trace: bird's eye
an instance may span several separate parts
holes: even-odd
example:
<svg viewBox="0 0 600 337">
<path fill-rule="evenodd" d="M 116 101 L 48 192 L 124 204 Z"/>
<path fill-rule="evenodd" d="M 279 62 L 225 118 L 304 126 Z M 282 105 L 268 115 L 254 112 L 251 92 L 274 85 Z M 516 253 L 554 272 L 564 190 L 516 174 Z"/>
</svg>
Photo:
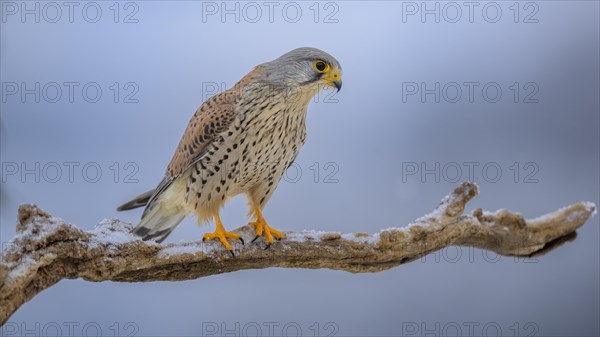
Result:
<svg viewBox="0 0 600 337">
<path fill-rule="evenodd" d="M 321 60 L 317 60 L 313 62 L 313 67 L 319 72 L 323 73 L 328 71 L 330 67 L 327 63 Z"/>
</svg>

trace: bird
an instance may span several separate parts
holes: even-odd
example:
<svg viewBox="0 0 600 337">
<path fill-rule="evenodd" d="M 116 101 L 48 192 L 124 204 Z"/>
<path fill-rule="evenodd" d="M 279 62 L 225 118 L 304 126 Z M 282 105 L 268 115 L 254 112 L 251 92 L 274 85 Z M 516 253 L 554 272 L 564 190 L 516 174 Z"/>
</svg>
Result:
<svg viewBox="0 0 600 337">
<path fill-rule="evenodd" d="M 254 227 L 255 237 L 253 241 L 264 236 L 268 246 L 283 237 L 283 233 L 269 226 L 263 215 L 263 209 L 275 190 L 284 173 L 293 163 L 306 140 L 306 118 L 308 105 L 317 93 L 326 88 L 331 88 L 339 92 L 342 86 L 342 68 L 337 59 L 322 50 L 310 47 L 302 47 L 290 51 L 271 61 L 259 64 L 230 88 L 207 99 L 193 114 L 166 169 L 165 175 L 156 188 L 139 195 L 132 200 L 119 206 L 117 210 L 122 211 L 145 207 L 139 223 L 131 232 L 145 240 L 152 240 L 161 243 L 188 214 L 194 214 L 199 225 L 215 220 L 215 232 L 204 234 L 203 239 L 218 240 L 233 255 L 233 251 L 228 239 L 244 241 L 239 234 L 226 231 L 219 214 L 227 200 L 241 194 L 246 196 L 249 209 L 250 225 Z"/>
</svg>

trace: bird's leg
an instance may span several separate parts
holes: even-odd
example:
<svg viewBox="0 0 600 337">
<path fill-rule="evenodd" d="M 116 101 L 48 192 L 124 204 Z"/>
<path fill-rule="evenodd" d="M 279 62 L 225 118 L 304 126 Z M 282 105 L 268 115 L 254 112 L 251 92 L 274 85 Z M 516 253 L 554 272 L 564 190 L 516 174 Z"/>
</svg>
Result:
<svg viewBox="0 0 600 337">
<path fill-rule="evenodd" d="M 262 211 L 258 207 L 254 209 L 255 215 L 256 213 L 257 220 L 249 223 L 251 225 L 255 227 L 256 233 L 256 237 L 251 241 L 253 242 L 257 239 L 264 234 L 265 237 L 268 243 L 270 244 L 274 241 L 273 236 L 278 240 L 282 238 L 283 234 L 279 231 L 269 226 L 262 215 Z"/>
<path fill-rule="evenodd" d="M 216 226 L 216 230 L 212 233 L 206 233 L 203 237 L 203 241 L 207 239 L 218 239 L 233 256 L 232 248 L 227 240 L 227 238 L 231 238 L 240 240 L 244 245 L 244 242 L 240 235 L 232 232 L 227 232 L 224 227 L 217 212 L 214 216 Z"/>
</svg>

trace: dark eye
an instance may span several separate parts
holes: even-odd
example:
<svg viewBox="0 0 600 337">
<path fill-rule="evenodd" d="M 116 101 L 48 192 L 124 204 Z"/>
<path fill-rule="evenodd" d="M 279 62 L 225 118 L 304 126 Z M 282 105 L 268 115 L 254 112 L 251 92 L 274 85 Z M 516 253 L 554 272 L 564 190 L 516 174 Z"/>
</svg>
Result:
<svg viewBox="0 0 600 337">
<path fill-rule="evenodd" d="M 329 65 L 325 62 L 321 60 L 317 60 L 313 62 L 313 67 L 319 72 L 325 72 L 329 70 Z"/>
</svg>

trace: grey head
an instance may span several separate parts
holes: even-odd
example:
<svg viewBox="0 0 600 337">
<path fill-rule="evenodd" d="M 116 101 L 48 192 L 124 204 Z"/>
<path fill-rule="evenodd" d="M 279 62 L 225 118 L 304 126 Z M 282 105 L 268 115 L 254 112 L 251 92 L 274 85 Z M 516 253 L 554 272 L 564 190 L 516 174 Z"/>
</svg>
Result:
<svg viewBox="0 0 600 337">
<path fill-rule="evenodd" d="M 301 47 L 293 50 L 284 54 L 275 60 L 262 64 L 264 80 L 273 85 L 291 88 L 310 85 L 322 85 L 334 87 L 339 91 L 342 85 L 341 75 L 342 71 L 341 66 L 337 59 L 325 52 L 316 48 L 306 47 Z"/>
</svg>

